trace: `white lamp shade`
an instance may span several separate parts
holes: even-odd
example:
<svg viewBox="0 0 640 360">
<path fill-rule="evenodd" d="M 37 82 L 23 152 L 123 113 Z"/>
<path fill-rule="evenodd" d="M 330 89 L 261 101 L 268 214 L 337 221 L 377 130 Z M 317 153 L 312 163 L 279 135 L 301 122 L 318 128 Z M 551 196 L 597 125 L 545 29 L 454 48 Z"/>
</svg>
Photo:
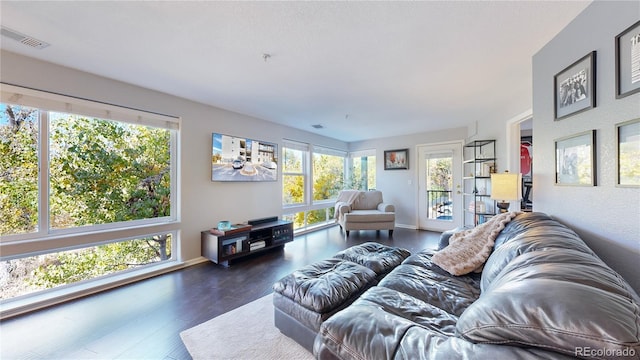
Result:
<svg viewBox="0 0 640 360">
<path fill-rule="evenodd" d="M 492 188 L 491 193 L 491 200 L 510 201 L 519 200 L 521 197 L 521 174 L 519 174 L 504 172 L 506 173 L 497 173 L 491 174 L 491 184 Z"/>
</svg>

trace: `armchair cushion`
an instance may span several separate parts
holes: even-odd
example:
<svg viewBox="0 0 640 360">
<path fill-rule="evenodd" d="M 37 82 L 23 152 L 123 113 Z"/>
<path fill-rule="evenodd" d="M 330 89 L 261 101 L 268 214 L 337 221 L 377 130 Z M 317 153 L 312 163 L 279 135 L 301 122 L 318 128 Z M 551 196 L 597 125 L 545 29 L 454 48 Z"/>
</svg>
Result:
<svg viewBox="0 0 640 360">
<path fill-rule="evenodd" d="M 344 214 L 345 222 L 358 223 L 383 222 L 394 221 L 395 217 L 395 213 L 386 212 L 382 212 L 378 210 L 353 210 L 355 211 Z"/>
</svg>

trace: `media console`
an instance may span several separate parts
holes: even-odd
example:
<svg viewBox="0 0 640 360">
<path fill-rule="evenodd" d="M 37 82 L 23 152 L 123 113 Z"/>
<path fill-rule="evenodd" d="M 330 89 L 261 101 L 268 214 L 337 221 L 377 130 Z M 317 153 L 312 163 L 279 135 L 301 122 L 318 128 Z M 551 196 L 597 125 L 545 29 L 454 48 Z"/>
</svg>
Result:
<svg viewBox="0 0 640 360">
<path fill-rule="evenodd" d="M 260 252 L 284 246 L 285 243 L 293 241 L 293 223 L 289 221 L 279 220 L 277 218 L 268 218 L 251 221 L 247 224 L 238 225 L 234 225 L 233 229 L 222 231 L 215 229 L 207 230 L 201 232 L 201 243 L 202 255 L 215 263 L 225 266 L 229 266 L 230 261 Z"/>
</svg>

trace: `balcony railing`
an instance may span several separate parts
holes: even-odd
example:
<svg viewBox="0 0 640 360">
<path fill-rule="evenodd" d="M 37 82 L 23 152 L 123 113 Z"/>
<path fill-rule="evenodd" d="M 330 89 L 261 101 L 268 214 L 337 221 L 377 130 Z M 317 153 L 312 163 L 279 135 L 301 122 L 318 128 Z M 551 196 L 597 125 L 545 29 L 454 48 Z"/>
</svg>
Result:
<svg viewBox="0 0 640 360">
<path fill-rule="evenodd" d="M 438 190 L 428 190 L 427 193 L 428 215 L 428 219 L 443 220 L 452 220 L 453 205 L 452 196 L 452 191 Z"/>
</svg>

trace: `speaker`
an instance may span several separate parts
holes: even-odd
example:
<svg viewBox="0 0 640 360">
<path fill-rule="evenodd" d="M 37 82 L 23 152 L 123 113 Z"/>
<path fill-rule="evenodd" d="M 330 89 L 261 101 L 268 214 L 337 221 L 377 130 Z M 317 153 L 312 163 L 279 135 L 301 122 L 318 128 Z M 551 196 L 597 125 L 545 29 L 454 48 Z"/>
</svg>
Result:
<svg viewBox="0 0 640 360">
<path fill-rule="evenodd" d="M 248 221 L 248 224 L 253 226 L 262 224 L 267 223 L 278 221 L 278 217 L 276 216 L 272 216 L 274 217 L 269 217 L 254 219 Z"/>
</svg>

